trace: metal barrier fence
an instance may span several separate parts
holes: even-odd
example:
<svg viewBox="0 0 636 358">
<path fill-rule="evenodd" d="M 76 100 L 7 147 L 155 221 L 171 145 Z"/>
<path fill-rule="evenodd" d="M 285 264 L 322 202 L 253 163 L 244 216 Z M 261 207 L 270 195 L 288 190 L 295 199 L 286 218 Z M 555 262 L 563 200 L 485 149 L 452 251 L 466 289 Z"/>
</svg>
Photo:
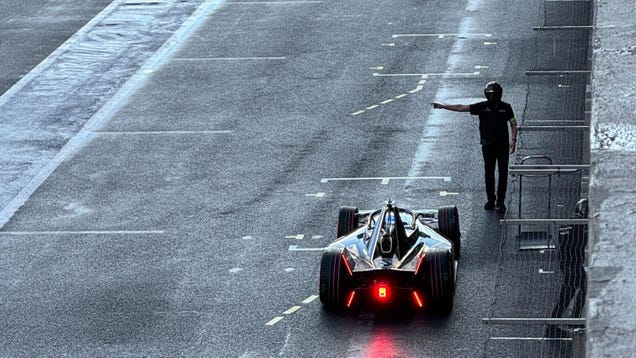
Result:
<svg viewBox="0 0 636 358">
<path fill-rule="evenodd" d="M 574 206 L 579 199 L 588 195 L 590 163 L 590 87 L 592 18 L 593 1 L 565 1 L 541 0 L 542 23 L 535 27 L 535 56 L 533 67 L 526 70 L 527 86 L 527 98 L 519 124 L 519 138 L 517 155 L 509 170 L 508 214 L 501 222 L 501 240 L 495 284 L 489 315 L 482 320 L 488 327 L 489 337 L 485 343 L 484 356 L 529 357 L 585 357 L 585 313 L 584 308 L 587 279 L 584 271 L 585 259 L 584 248 L 587 241 L 587 219 L 574 219 Z"/>
</svg>

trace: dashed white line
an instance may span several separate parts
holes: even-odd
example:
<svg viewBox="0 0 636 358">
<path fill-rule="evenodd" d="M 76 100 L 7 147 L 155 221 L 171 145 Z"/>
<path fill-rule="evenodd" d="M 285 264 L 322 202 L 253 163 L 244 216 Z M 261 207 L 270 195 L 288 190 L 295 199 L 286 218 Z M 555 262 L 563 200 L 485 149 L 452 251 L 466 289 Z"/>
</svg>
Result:
<svg viewBox="0 0 636 358">
<path fill-rule="evenodd" d="M 281 316 L 277 316 L 266 323 L 265 325 L 269 326 L 273 326 L 274 325 L 280 321 L 284 319 L 285 318 Z"/>
<path fill-rule="evenodd" d="M 317 295 L 312 295 L 310 296 L 301 302 L 304 304 L 308 304 L 312 302 L 320 296 Z"/>
<path fill-rule="evenodd" d="M 302 308 L 299 306 L 295 305 L 297 306 L 293 306 L 287 310 L 283 312 L 283 314 L 288 315 L 292 314 Z"/>
</svg>

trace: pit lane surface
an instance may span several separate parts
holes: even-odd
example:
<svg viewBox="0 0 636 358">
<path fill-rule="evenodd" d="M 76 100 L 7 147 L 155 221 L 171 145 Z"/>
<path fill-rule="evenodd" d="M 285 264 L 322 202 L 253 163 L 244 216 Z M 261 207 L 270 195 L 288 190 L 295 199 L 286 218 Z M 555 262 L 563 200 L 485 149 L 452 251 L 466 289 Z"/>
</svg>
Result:
<svg viewBox="0 0 636 358">
<path fill-rule="evenodd" d="M 430 101 L 469 102 L 481 99 L 481 87 L 495 77 L 505 84 L 505 98 L 517 107 L 523 104 L 525 58 L 534 6 L 504 2 L 369 2 L 294 1 L 286 2 L 223 2 L 184 42 L 95 133 L 92 140 L 62 163 L 4 226 L 0 242 L 2 281 L 2 351 L 5 355 L 298 356 L 479 356 L 487 336 L 480 319 L 487 314 L 499 244 L 498 215 L 482 211 L 484 197 L 476 121 L 467 115 L 430 110 Z M 454 203 L 459 207 L 464 241 L 455 308 L 449 318 L 357 312 L 341 316 L 324 313 L 316 297 L 320 249 L 334 239 L 337 208 L 342 204 L 374 209 L 390 198 L 407 207 L 430 208 Z"/>
</svg>

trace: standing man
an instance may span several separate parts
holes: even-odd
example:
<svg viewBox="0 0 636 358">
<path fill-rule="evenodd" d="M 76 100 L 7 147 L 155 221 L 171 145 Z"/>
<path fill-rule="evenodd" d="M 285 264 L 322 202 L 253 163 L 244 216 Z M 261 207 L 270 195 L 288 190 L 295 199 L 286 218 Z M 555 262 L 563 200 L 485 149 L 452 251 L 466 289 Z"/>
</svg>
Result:
<svg viewBox="0 0 636 358">
<path fill-rule="evenodd" d="M 461 112 L 468 112 L 479 117 L 480 142 L 484 161 L 486 194 L 488 200 L 484 206 L 484 210 L 496 210 L 501 213 L 505 213 L 506 209 L 505 202 L 507 187 L 509 155 L 516 150 L 517 131 L 516 120 L 511 105 L 501 100 L 503 91 L 502 86 L 498 83 L 493 81 L 488 83 L 484 89 L 484 93 L 487 100 L 469 105 L 461 104 L 443 104 L 435 102 L 432 103 L 433 108 Z M 495 167 L 498 167 L 498 186 L 495 194 Z M 508 123 L 510 123 L 512 139 L 509 140 Z"/>
</svg>

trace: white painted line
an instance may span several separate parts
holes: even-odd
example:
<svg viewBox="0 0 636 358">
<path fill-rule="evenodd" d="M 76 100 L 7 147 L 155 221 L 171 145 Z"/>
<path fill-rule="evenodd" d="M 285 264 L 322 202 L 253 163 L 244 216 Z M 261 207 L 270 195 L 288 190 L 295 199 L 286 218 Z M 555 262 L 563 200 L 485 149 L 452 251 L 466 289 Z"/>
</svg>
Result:
<svg viewBox="0 0 636 358">
<path fill-rule="evenodd" d="M 392 36 L 393 38 L 406 37 L 435 37 L 439 38 L 450 37 L 490 37 L 493 35 L 489 33 L 478 33 L 468 34 L 462 33 L 464 34 L 452 33 L 431 33 L 425 34 L 419 33 L 421 34 L 396 34 Z"/>
<path fill-rule="evenodd" d="M 455 196 L 460 194 L 456 192 L 440 191 L 440 196 Z"/>
<path fill-rule="evenodd" d="M 288 251 L 324 251 L 325 248 L 298 248 L 298 245 L 290 245 L 288 249 Z"/>
<path fill-rule="evenodd" d="M 292 4 L 311 4 L 322 3 L 322 1 L 253 1 L 247 2 L 249 1 L 241 2 L 243 1 L 239 1 L 235 2 L 227 2 L 224 4 L 235 5 L 250 5 L 271 4 L 279 5 Z"/>
<path fill-rule="evenodd" d="M 267 324 L 264 324 L 268 326 L 272 326 L 274 325 L 280 321 L 284 319 L 284 317 L 278 316 L 265 323 Z"/>
<path fill-rule="evenodd" d="M 401 94 L 395 97 L 396 99 L 400 99 L 404 97 L 408 96 L 408 94 Z"/>
<path fill-rule="evenodd" d="M 395 46 L 395 43 L 384 43 L 380 45 L 385 46 L 391 47 Z"/>
<path fill-rule="evenodd" d="M 384 101 L 379 102 L 381 103 L 379 104 L 383 104 L 384 105 L 394 101 L 394 99 L 388 99 Z"/>
<path fill-rule="evenodd" d="M 553 340 L 570 341 L 573 339 L 571 338 L 555 338 L 533 337 L 491 337 L 488 339 L 493 340 L 497 340 L 518 341 L 536 341 Z"/>
<path fill-rule="evenodd" d="M 556 272 L 552 271 L 549 271 L 541 269 L 539 269 L 538 272 L 540 274 L 553 274 Z"/>
<path fill-rule="evenodd" d="M 422 85 L 418 85 L 415 89 L 407 91 L 412 94 L 413 94 L 418 92 L 422 90 L 423 88 L 423 86 Z"/>
<path fill-rule="evenodd" d="M 166 135 L 175 134 L 179 135 L 184 134 L 229 134 L 234 132 L 230 130 L 221 130 L 215 131 L 211 130 L 189 131 L 184 130 L 180 131 L 176 130 L 174 131 L 123 131 L 119 132 L 113 131 L 97 131 L 93 133 L 100 135 L 145 135 L 143 134 L 152 135 Z"/>
<path fill-rule="evenodd" d="M 371 110 L 379 107 L 379 105 L 375 104 L 373 105 L 372 105 L 366 108 L 366 110 Z"/>
<path fill-rule="evenodd" d="M 478 69 L 489 69 L 490 67 L 491 66 L 483 65 L 477 65 L 473 68 Z"/>
<path fill-rule="evenodd" d="M 312 302 L 320 296 L 317 295 L 312 295 L 310 296 L 301 302 L 304 304 L 308 304 Z"/>
<path fill-rule="evenodd" d="M 198 58 L 175 58 L 171 61 L 241 61 L 264 60 L 284 60 L 288 57 L 202 57 Z"/>
<path fill-rule="evenodd" d="M 295 235 L 285 236 L 286 239 L 293 239 L 300 240 L 304 239 L 305 234 L 297 234 L 299 235 Z"/>
<path fill-rule="evenodd" d="M 301 306 L 293 306 L 287 310 L 283 312 L 283 314 L 288 315 L 289 315 L 301 309 Z"/>
<path fill-rule="evenodd" d="M 370 70 L 382 70 L 385 68 L 382 66 L 378 66 L 374 67 L 369 67 Z"/>
<path fill-rule="evenodd" d="M 497 45 L 497 42 L 493 42 L 487 41 L 483 43 L 484 45 L 489 46 L 493 45 Z"/>
<path fill-rule="evenodd" d="M 384 178 L 383 180 L 382 178 L 381 184 L 384 185 L 388 185 L 390 180 L 391 179 Z"/>
<path fill-rule="evenodd" d="M 321 198 L 325 196 L 325 193 L 324 192 L 320 192 L 320 193 L 311 194 L 307 194 L 304 196 L 309 197 Z"/>
<path fill-rule="evenodd" d="M 26 236 L 45 235 L 49 236 L 56 235 L 138 235 L 153 234 L 157 235 L 166 233 L 164 230 L 114 230 L 112 231 L 0 231 L 0 235 L 19 236 Z"/>
<path fill-rule="evenodd" d="M 429 176 L 425 177 L 366 177 L 352 178 L 354 177 L 346 178 L 325 178 L 321 179 L 321 183 L 327 183 L 333 181 L 366 181 L 379 180 L 383 182 L 386 180 L 442 180 L 446 182 L 450 182 L 452 177 L 447 177 L 441 176 L 437 177 Z"/>
<path fill-rule="evenodd" d="M 356 112 L 355 112 L 350 115 L 355 116 L 356 116 L 365 112 L 365 110 L 361 110 Z"/>
<path fill-rule="evenodd" d="M 481 72 L 475 71 L 476 72 L 462 73 L 399 73 L 387 74 L 373 73 L 373 76 L 380 77 L 392 77 L 415 76 L 420 76 L 418 77 L 426 76 L 478 76 Z"/>
</svg>

